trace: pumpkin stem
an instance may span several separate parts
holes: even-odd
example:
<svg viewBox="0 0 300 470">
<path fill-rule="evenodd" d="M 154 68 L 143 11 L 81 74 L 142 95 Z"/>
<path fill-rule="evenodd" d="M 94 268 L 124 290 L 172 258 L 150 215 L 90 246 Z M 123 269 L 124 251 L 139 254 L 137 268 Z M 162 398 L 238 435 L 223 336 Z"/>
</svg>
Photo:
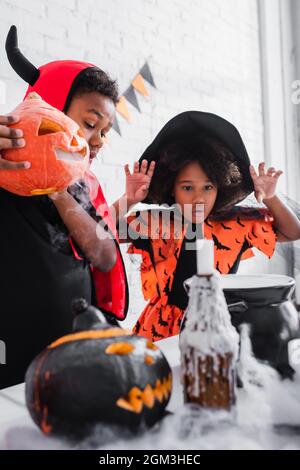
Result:
<svg viewBox="0 0 300 470">
<path fill-rule="evenodd" d="M 74 299 L 72 303 L 72 312 L 76 315 L 80 314 L 84 312 L 88 309 L 89 305 L 85 298 L 79 298 L 78 299 Z"/>
<path fill-rule="evenodd" d="M 110 326 L 106 319 L 104 315 L 100 310 L 93 306 L 88 304 L 85 298 L 79 298 L 72 301 L 72 311 L 75 317 L 73 323 L 73 332 L 77 331 L 90 330 L 98 329 L 109 328 Z"/>
</svg>

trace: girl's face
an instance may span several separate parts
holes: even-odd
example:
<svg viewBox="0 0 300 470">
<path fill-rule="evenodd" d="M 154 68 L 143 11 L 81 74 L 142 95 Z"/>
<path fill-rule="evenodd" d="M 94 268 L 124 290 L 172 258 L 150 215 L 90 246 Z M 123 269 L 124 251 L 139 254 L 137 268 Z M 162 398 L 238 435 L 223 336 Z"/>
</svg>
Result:
<svg viewBox="0 0 300 470">
<path fill-rule="evenodd" d="M 75 121 L 80 126 L 89 145 L 90 151 L 90 162 L 94 159 L 105 142 L 105 137 L 111 128 L 115 113 L 115 105 L 111 99 L 96 92 L 91 92 L 74 97 L 71 102 L 68 110 L 67 115 Z"/>
<path fill-rule="evenodd" d="M 184 167 L 177 175 L 174 185 L 174 193 L 175 202 L 179 205 L 182 212 L 189 221 L 196 223 L 201 223 L 208 217 L 214 206 L 217 195 L 217 188 L 215 184 L 211 182 L 198 162 L 191 162 Z"/>
</svg>

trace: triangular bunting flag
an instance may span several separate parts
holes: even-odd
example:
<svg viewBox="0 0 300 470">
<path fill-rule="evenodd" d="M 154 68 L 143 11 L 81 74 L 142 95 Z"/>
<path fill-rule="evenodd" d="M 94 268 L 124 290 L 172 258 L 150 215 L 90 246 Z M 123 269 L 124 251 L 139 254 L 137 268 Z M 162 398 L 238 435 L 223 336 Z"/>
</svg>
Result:
<svg viewBox="0 0 300 470">
<path fill-rule="evenodd" d="M 149 96 L 149 95 L 144 83 L 144 80 L 141 74 L 138 74 L 132 81 L 131 83 L 136 90 L 141 94 L 144 96 Z"/>
<path fill-rule="evenodd" d="M 123 96 L 121 96 L 116 106 L 116 110 L 128 121 L 130 121 L 130 116 L 126 101 L 125 97 Z"/>
<path fill-rule="evenodd" d="M 127 105 L 127 101 L 135 108 L 140 112 L 141 112 L 138 100 L 136 94 L 135 90 L 145 97 L 150 96 L 146 87 L 144 80 L 154 87 L 155 85 L 151 71 L 148 63 L 146 61 L 145 63 L 133 80 L 132 80 L 130 85 L 120 98 L 116 106 L 116 111 L 121 115 L 128 121 L 131 121 L 131 117 Z M 121 136 L 121 131 L 117 117 L 116 116 L 111 127 Z"/>
<path fill-rule="evenodd" d="M 123 95 L 125 96 L 126 100 L 140 112 L 141 112 L 139 105 L 134 89 L 132 85 L 130 85 Z"/>
<path fill-rule="evenodd" d="M 113 122 L 112 127 L 121 137 L 121 132 L 117 118 L 116 116 Z"/>
<path fill-rule="evenodd" d="M 149 66 L 147 62 L 146 62 L 142 68 L 140 69 L 140 73 L 143 78 L 151 85 L 155 88 L 156 88 L 151 71 Z"/>
</svg>

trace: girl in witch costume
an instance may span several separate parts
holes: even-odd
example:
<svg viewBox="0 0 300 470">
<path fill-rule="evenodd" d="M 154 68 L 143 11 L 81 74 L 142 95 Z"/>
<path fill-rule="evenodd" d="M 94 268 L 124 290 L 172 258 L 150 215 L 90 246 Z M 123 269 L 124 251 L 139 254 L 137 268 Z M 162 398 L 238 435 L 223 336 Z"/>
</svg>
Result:
<svg viewBox="0 0 300 470">
<path fill-rule="evenodd" d="M 49 196 L 21 197 L 0 189 L 1 224 L 0 241 L 1 274 L 0 295 L 1 299 L 0 338 L 6 344 L 6 363 L 0 369 L 0 389 L 23 381 L 26 368 L 34 357 L 53 340 L 70 331 L 73 319 L 71 303 L 75 297 L 82 297 L 101 309 L 112 323 L 125 318 L 128 306 L 128 291 L 125 270 L 115 234 L 115 227 L 100 186 L 92 172 L 88 170 L 84 181 L 80 181 L 65 191 Z M 75 61 L 54 61 L 37 69 L 22 54 L 18 48 L 16 27 L 12 26 L 9 32 L 6 44 L 8 58 L 13 68 L 29 85 L 26 95 L 35 91 L 49 104 L 64 112 L 80 126 L 89 145 L 91 160 L 96 157 L 113 122 L 118 95 L 116 84 L 100 69 L 92 64 Z M 6 148 L 25 145 L 21 130 L 11 129 L 6 126 L 18 119 L 14 116 L 2 117 L 0 119 L 0 151 Z M 16 163 L 6 161 L 0 154 L 0 169 L 28 169 L 28 162 Z"/>
<path fill-rule="evenodd" d="M 127 197 L 131 203 L 146 196 L 144 202 L 158 204 L 176 205 L 176 209 L 170 212 L 170 219 L 164 216 L 165 211 L 156 209 L 132 214 L 127 217 L 128 237 L 132 242 L 127 252 L 142 255 L 141 278 L 144 297 L 148 302 L 134 328 L 134 332 L 156 341 L 179 333 L 180 324 L 188 299 L 182 283 L 196 273 L 196 253 L 192 242 L 198 237 L 197 230 L 202 227 L 205 238 L 214 240 L 215 267 L 221 274 L 236 273 L 241 260 L 253 256 L 252 246 L 271 258 L 274 252 L 276 242 L 292 241 L 300 238 L 300 221 L 276 195 L 276 187 L 278 179 L 282 173 L 274 168 L 265 169 L 264 163 L 260 163 L 258 173 L 250 163 L 246 149 L 238 131 L 231 123 L 216 115 L 197 111 L 189 111 L 178 115 L 167 123 L 141 157 L 139 167 L 137 163 L 132 176 L 127 168 Z M 250 208 L 235 205 L 247 197 L 254 189 L 257 202 L 263 202 L 267 208 Z M 119 214 L 120 219 L 125 214 Z"/>
</svg>

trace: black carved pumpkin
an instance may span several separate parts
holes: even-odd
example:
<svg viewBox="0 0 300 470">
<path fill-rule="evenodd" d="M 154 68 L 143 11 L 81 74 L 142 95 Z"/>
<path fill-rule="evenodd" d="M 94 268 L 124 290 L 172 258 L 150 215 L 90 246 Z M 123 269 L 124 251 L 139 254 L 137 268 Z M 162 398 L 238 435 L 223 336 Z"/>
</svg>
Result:
<svg viewBox="0 0 300 470">
<path fill-rule="evenodd" d="M 77 301 L 76 306 L 78 315 L 75 319 L 72 333 L 61 338 L 50 345 L 33 360 L 26 373 L 26 403 L 32 418 L 45 434 L 61 434 L 69 436 L 82 436 L 88 433 L 94 425 L 101 423 L 117 425 L 136 432 L 143 427 L 150 427 L 162 418 L 170 397 L 172 385 L 172 374 L 168 363 L 160 350 L 150 340 L 133 335 L 131 331 L 110 325 L 96 308 L 87 305 L 85 301 Z"/>
</svg>

